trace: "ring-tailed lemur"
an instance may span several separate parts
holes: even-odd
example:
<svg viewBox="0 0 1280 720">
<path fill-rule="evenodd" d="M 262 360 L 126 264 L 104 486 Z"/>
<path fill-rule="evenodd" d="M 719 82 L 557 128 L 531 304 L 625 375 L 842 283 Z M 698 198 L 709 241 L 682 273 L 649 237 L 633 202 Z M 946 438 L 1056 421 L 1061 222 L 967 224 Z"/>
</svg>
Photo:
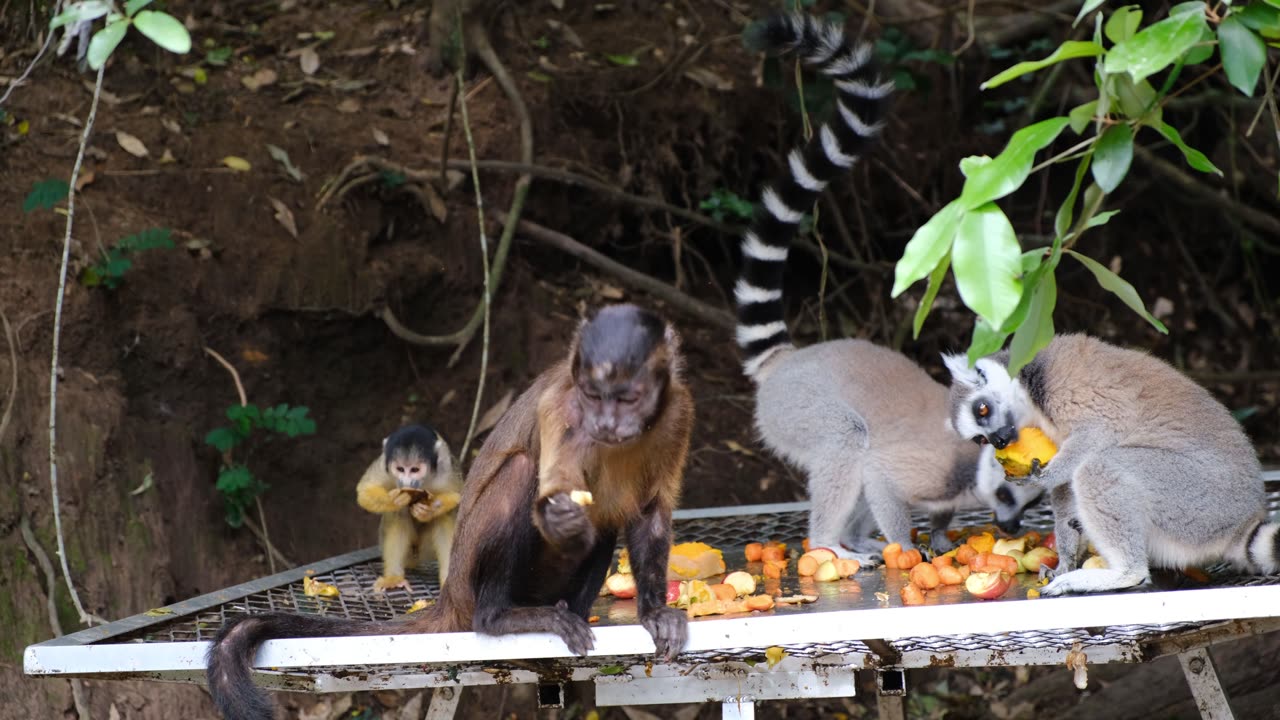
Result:
<svg viewBox="0 0 1280 720">
<path fill-rule="evenodd" d="M 1280 523 L 1268 522 L 1259 459 L 1238 422 L 1209 392 L 1163 361 L 1142 352 L 1120 348 L 1084 335 L 1059 335 L 1013 378 L 1008 373 L 1006 352 L 980 359 L 972 369 L 963 355 L 944 357 L 952 376 L 952 423 L 962 437 L 1003 447 L 1024 427 L 1038 427 L 1059 446 L 1057 454 L 1026 481 L 1051 493 L 1060 562 L 1053 581 L 1042 590 L 1045 595 L 1122 589 L 1147 581 L 1150 566 L 1181 567 L 1226 559 L 1244 570 L 1269 574 L 1280 571 Z M 1082 533 L 1107 562 L 1107 569 L 1077 569 Z"/>
<path fill-rule="evenodd" d="M 742 241 L 743 266 L 735 291 L 738 316 L 737 341 L 742 353 L 744 371 L 756 384 L 756 426 L 769 449 L 807 472 L 811 503 L 810 546 L 825 546 L 869 564 L 877 563 L 880 544 L 868 536 L 876 526 L 890 542 L 910 543 L 910 506 L 923 506 L 931 512 L 931 543 L 936 552 L 950 548 L 944 531 L 955 509 L 985 498 L 1006 528 L 1014 528 L 1025 506 L 1039 497 L 1039 490 L 1010 485 L 990 456 L 980 473 L 978 447 L 955 437 L 948 427 L 947 389 L 904 355 L 862 340 L 843 339 L 796 349 L 784 322 L 783 275 L 789 247 L 801 218 L 827 184 L 847 172 L 879 134 L 892 84 L 879 81 L 869 45 L 851 43 L 840 25 L 797 14 L 770 18 L 752 40 L 769 52 L 795 51 L 806 64 L 833 79 L 837 94 L 836 111 L 804 148 L 790 152 L 788 172 L 762 194 L 763 209 Z"/>
</svg>

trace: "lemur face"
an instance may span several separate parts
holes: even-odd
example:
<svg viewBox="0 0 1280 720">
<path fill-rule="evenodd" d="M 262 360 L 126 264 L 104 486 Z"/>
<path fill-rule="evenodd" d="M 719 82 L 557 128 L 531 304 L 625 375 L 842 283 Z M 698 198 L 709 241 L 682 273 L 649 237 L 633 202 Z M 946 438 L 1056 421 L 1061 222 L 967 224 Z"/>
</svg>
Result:
<svg viewBox="0 0 1280 720">
<path fill-rule="evenodd" d="M 971 369 L 964 355 L 944 355 L 944 361 L 952 376 L 951 392 L 951 420 L 953 428 L 963 437 L 971 439 L 981 445 L 989 443 L 998 448 L 1003 448 L 1016 439 L 1019 431 L 1033 416 L 1032 404 L 1025 390 L 1017 379 L 1009 375 L 1007 367 L 995 358 L 980 358 Z"/>
</svg>

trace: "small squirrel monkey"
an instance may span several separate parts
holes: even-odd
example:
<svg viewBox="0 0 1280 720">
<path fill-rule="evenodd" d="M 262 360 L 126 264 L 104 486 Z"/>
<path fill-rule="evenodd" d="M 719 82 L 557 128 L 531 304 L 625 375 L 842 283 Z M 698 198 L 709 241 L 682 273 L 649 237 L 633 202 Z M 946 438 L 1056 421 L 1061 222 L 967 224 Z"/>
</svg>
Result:
<svg viewBox="0 0 1280 720">
<path fill-rule="evenodd" d="M 416 566 L 434 558 L 438 563 L 440 584 L 446 580 L 456 519 L 456 509 L 461 497 L 462 478 L 454 468 L 451 452 L 445 440 L 429 427 L 418 425 L 407 425 L 395 431 L 383 441 L 383 454 L 368 467 L 357 486 L 357 501 L 364 510 L 381 515 L 379 542 L 382 551 L 383 573 L 375 582 L 373 588 L 376 593 L 397 587 L 410 589 L 404 575 L 406 566 Z"/>
</svg>

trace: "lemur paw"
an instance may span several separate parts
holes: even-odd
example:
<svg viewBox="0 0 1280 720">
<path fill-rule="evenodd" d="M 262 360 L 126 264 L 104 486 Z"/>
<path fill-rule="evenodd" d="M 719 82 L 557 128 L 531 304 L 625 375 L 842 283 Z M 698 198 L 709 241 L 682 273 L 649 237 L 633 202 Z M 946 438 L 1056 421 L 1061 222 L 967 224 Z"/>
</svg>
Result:
<svg viewBox="0 0 1280 720">
<path fill-rule="evenodd" d="M 377 578 L 373 584 L 372 588 L 374 592 L 380 594 L 390 589 L 401 588 L 408 592 L 413 592 L 412 588 L 409 584 L 406 578 L 400 575 L 390 576 L 385 575 Z"/>
<path fill-rule="evenodd" d="M 650 610 L 641 617 L 641 624 L 650 634 L 655 644 L 655 655 L 667 662 L 671 662 L 683 648 L 687 640 L 687 612 L 673 608 L 663 607 Z"/>
<path fill-rule="evenodd" d="M 956 548 L 956 544 L 947 538 L 945 533 L 940 533 L 930 536 L 930 546 L 931 550 L 935 556 L 944 554 Z"/>
<path fill-rule="evenodd" d="M 880 554 L 875 552 L 858 552 L 845 547 L 837 543 L 835 546 L 829 548 L 840 558 L 856 560 L 863 568 L 871 568 L 884 564 L 884 560 Z"/>
<path fill-rule="evenodd" d="M 541 528 L 546 539 L 553 545 L 565 550 L 590 548 L 595 543 L 595 529 L 583 506 L 573 502 L 568 492 L 562 492 L 546 497 L 538 504 L 538 511 L 542 517 Z"/>
</svg>

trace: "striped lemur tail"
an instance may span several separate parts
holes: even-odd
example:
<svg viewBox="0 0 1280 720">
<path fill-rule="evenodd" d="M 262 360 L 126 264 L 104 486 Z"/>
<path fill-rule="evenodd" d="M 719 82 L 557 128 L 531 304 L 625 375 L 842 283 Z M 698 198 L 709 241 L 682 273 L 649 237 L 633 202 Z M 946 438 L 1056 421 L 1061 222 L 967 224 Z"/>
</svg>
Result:
<svg viewBox="0 0 1280 720">
<path fill-rule="evenodd" d="M 1280 572 L 1280 522 L 1273 521 L 1269 522 L 1264 520 L 1258 523 L 1248 536 L 1245 543 L 1245 556 L 1251 570 L 1268 575 Z"/>
<path fill-rule="evenodd" d="M 736 335 L 745 374 L 755 380 L 767 361 L 781 349 L 792 346 L 784 317 L 783 274 L 790 245 L 802 216 L 827 184 L 849 170 L 879 134 L 893 83 L 880 81 L 869 44 L 852 44 L 841 25 L 799 13 L 770 17 L 748 37 L 748 43 L 769 53 L 797 52 L 804 64 L 833 79 L 837 95 L 836 113 L 822 125 L 803 149 L 793 149 L 788 159 L 790 171 L 761 193 L 764 208 L 742 239 L 742 269 L 735 291 L 738 319 Z"/>
</svg>

